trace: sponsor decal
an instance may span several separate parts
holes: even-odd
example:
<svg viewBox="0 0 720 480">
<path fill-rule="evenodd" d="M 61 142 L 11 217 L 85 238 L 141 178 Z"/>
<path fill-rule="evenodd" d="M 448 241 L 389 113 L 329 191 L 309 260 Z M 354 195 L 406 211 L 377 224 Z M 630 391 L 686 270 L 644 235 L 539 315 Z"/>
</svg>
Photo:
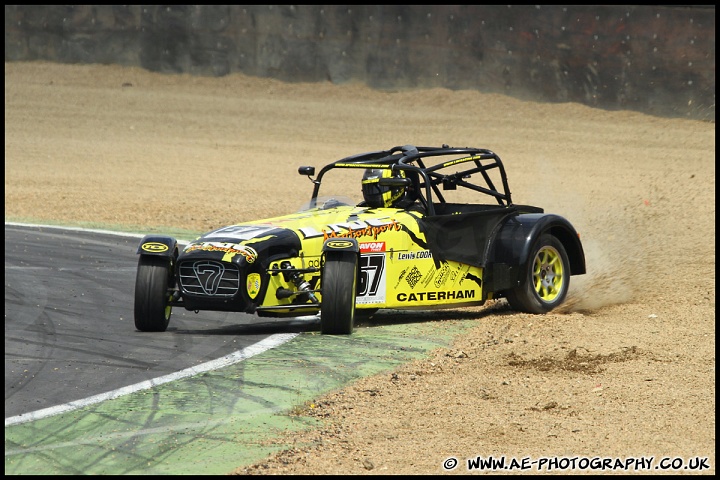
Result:
<svg viewBox="0 0 720 480">
<path fill-rule="evenodd" d="M 425 292 L 403 293 L 397 293 L 397 300 L 401 302 L 435 301 L 443 301 L 475 298 L 475 290 L 459 290 L 455 291 Z"/>
<path fill-rule="evenodd" d="M 146 242 L 141 246 L 142 250 L 153 253 L 163 252 L 168 250 L 168 246 L 162 243 L 156 242 Z"/>
<path fill-rule="evenodd" d="M 225 261 L 230 262 L 236 254 L 241 254 L 249 264 L 254 263 L 258 257 L 258 253 L 251 247 L 245 245 L 223 242 L 202 242 L 194 244 L 188 245 L 185 250 L 185 252 L 196 251 L 194 250 L 225 252 L 225 255 L 222 260 Z"/>
<path fill-rule="evenodd" d="M 314 259 L 308 259 L 303 262 L 303 268 L 321 268 L 322 266 L 322 259 L 318 258 Z"/>
<path fill-rule="evenodd" d="M 431 267 L 427 272 L 423 281 L 423 287 L 427 288 L 429 284 L 432 280 L 436 272 L 435 266 L 431 266 Z"/>
<path fill-rule="evenodd" d="M 424 250 L 422 251 L 418 251 L 398 252 L 397 260 L 410 260 L 425 259 L 432 258 L 432 253 L 428 250 Z"/>
<path fill-rule="evenodd" d="M 328 241 L 325 245 L 330 248 L 342 249 L 346 249 L 351 247 L 353 246 L 353 242 L 345 240 L 331 240 L 333 241 Z"/>
<path fill-rule="evenodd" d="M 312 227 L 305 227 L 299 229 L 305 239 L 321 237 L 325 240 L 329 238 L 351 238 L 372 237 L 374 241 L 382 234 L 389 231 L 398 231 L 402 230 L 402 226 L 396 220 L 387 218 L 385 219 L 370 219 L 366 221 L 361 220 L 350 222 L 327 225 L 327 228 L 323 228 L 319 231 Z"/>
<path fill-rule="evenodd" d="M 440 268 L 438 274 L 437 278 L 435 280 L 434 284 L 437 289 L 445 285 L 449 275 L 449 271 L 450 267 L 447 263 L 443 263 Z"/>
<path fill-rule="evenodd" d="M 385 252 L 385 242 L 363 242 L 359 244 L 360 250 L 363 253 L 367 253 L 372 252 L 370 253 Z"/>
<path fill-rule="evenodd" d="M 404 277 L 407 271 L 407 269 L 403 269 L 398 277 L 398 280 L 394 288 L 395 288 L 396 291 L 401 281 Z"/>
<path fill-rule="evenodd" d="M 413 266 L 409 273 L 405 276 L 406 281 L 411 288 L 415 287 L 422 277 L 422 274 L 416 266 Z"/>
<path fill-rule="evenodd" d="M 248 294 L 251 299 L 255 299 L 260 291 L 261 281 L 261 276 L 257 273 L 250 273 L 247 277 L 246 287 Z"/>
<path fill-rule="evenodd" d="M 481 160 L 483 156 L 479 155 L 474 155 L 472 156 L 466 157 L 446 162 L 443 164 L 443 168 L 457 164 L 462 163 L 473 160 Z"/>
<path fill-rule="evenodd" d="M 449 279 L 452 284 L 456 284 L 461 283 L 464 278 L 465 274 L 469 269 L 469 266 L 465 266 L 466 270 L 463 273 L 463 265 L 459 263 L 454 270 L 450 272 L 450 277 Z M 458 278 L 460 279 L 458 283 Z"/>
<path fill-rule="evenodd" d="M 401 225 L 394 220 L 389 224 L 375 226 L 369 225 L 360 229 L 349 228 L 347 232 L 344 233 L 330 232 L 323 231 L 324 238 L 344 237 L 355 238 L 370 236 L 374 239 L 377 239 L 379 235 L 389 231 L 397 231 L 401 230 Z"/>
<path fill-rule="evenodd" d="M 387 164 L 369 164 L 347 163 L 336 163 L 335 166 L 338 167 L 362 168 L 364 169 L 371 168 L 385 169 L 389 169 L 392 167 Z"/>
</svg>

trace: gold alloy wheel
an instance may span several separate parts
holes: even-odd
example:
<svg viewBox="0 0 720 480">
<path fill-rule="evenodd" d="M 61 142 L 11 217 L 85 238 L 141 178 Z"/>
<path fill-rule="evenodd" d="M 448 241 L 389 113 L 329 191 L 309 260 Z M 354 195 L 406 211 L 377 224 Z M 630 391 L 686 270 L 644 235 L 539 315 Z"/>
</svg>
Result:
<svg viewBox="0 0 720 480">
<path fill-rule="evenodd" d="M 562 291 L 564 280 L 564 274 L 562 258 L 558 250 L 551 246 L 547 245 L 539 250 L 535 257 L 533 267 L 533 279 L 535 290 L 542 301 L 547 302 L 553 302 Z"/>
</svg>

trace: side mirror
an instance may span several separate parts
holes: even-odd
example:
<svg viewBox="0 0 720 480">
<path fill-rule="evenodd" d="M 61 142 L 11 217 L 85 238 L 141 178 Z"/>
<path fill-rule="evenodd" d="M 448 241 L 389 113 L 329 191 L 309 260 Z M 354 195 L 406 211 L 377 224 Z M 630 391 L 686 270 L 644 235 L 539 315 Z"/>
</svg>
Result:
<svg viewBox="0 0 720 480">
<path fill-rule="evenodd" d="M 313 176 L 315 173 L 315 168 L 312 166 L 303 166 L 299 167 L 298 172 L 299 174 L 309 176 Z"/>
</svg>

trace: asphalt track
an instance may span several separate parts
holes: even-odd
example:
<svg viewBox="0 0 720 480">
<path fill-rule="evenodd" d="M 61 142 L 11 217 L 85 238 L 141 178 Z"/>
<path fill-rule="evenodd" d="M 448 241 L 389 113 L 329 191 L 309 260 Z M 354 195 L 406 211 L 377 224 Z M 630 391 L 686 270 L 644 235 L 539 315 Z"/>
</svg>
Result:
<svg viewBox="0 0 720 480">
<path fill-rule="evenodd" d="M 279 448 L 261 444 L 284 430 L 316 427 L 314 419 L 286 414 L 331 389 L 339 388 L 359 377 L 388 370 L 446 344 L 468 324 L 453 322 L 453 327 L 428 333 L 425 321 L 417 322 L 418 315 L 380 314 L 374 324 L 360 325 L 352 336 L 321 336 L 317 318 L 269 320 L 246 314 L 175 310 L 167 332 L 145 334 L 134 329 L 132 315 L 138 234 L 5 223 L 5 474 L 225 474 L 237 467 L 258 461 Z"/>
</svg>

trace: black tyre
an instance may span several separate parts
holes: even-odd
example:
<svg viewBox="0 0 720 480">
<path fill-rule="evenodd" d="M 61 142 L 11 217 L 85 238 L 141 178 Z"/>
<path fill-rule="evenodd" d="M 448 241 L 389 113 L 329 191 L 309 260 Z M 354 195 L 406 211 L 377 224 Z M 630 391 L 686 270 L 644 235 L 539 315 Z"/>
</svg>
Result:
<svg viewBox="0 0 720 480">
<path fill-rule="evenodd" d="M 348 335 L 352 333 L 354 325 L 358 261 L 357 253 L 351 252 L 328 252 L 326 255 L 322 280 L 322 297 L 320 318 L 321 322 L 321 334 Z"/>
<path fill-rule="evenodd" d="M 154 332 L 161 332 L 166 330 L 171 316 L 172 308 L 168 303 L 171 296 L 169 291 L 172 275 L 172 263 L 170 259 L 163 257 L 142 255 L 139 260 L 136 280 L 134 314 L 135 326 L 139 331 Z"/>
<path fill-rule="evenodd" d="M 542 234 L 535 243 L 530 255 L 529 260 L 519 286 L 505 294 L 512 309 L 519 311 L 536 314 L 547 313 L 563 303 L 568 292 L 570 276 L 569 260 L 565 248 L 557 238 L 549 234 Z"/>
</svg>

